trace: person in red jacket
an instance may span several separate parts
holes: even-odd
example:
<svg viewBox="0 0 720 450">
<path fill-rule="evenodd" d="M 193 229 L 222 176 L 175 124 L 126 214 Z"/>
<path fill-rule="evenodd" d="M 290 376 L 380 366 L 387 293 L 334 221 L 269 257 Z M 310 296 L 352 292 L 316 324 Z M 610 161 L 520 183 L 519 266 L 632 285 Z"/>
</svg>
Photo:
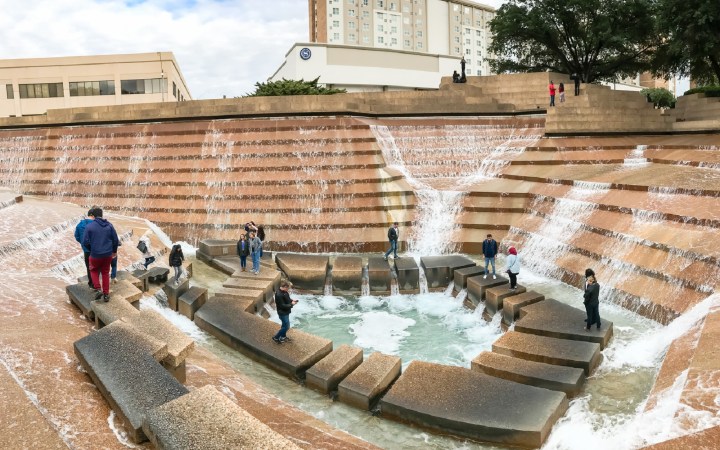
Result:
<svg viewBox="0 0 720 450">
<path fill-rule="evenodd" d="M 555 101 L 556 89 L 554 84 L 552 80 L 551 79 L 549 86 L 550 104 L 551 108 L 555 106 Z"/>
</svg>

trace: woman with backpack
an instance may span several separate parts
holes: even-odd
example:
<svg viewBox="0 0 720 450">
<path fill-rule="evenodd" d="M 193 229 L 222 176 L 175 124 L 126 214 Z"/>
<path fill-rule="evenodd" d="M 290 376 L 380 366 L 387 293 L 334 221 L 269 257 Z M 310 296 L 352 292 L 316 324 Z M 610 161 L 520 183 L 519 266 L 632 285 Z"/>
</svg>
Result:
<svg viewBox="0 0 720 450">
<path fill-rule="evenodd" d="M 182 269 L 181 267 L 184 260 L 184 255 L 180 244 L 174 244 L 170 252 L 169 257 L 169 265 L 174 269 L 175 273 L 175 283 L 177 284 L 182 273 Z"/>
</svg>

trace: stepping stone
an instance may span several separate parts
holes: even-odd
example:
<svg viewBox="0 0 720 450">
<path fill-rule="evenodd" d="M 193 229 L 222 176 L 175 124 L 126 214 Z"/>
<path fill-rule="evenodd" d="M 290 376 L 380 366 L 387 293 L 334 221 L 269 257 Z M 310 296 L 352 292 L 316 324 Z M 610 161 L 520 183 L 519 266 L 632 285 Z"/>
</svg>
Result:
<svg viewBox="0 0 720 450">
<path fill-rule="evenodd" d="M 415 260 L 409 257 L 405 257 L 401 258 L 396 258 L 394 261 L 395 270 L 397 274 L 397 281 L 400 293 L 407 294 L 419 293 L 419 268 Z"/>
<path fill-rule="evenodd" d="M 250 278 L 244 278 L 230 277 L 223 283 L 223 287 L 234 289 L 254 291 L 262 291 L 264 300 L 265 302 L 272 301 L 274 294 L 273 283 L 269 280 L 262 280 Z"/>
<path fill-rule="evenodd" d="M 467 282 L 468 278 L 484 275 L 485 271 L 483 267 L 477 266 L 472 266 L 454 270 L 453 274 L 454 280 L 454 291 L 457 292 L 467 288 Z"/>
<path fill-rule="evenodd" d="M 167 296 L 169 308 L 174 311 L 177 311 L 178 307 L 178 298 L 186 292 L 189 288 L 189 279 L 181 279 L 179 284 L 176 284 L 174 280 L 167 283 L 163 286 L 163 290 Z"/>
<path fill-rule="evenodd" d="M 391 282 L 392 276 L 389 263 L 381 256 L 370 256 L 368 259 L 368 268 L 369 286 L 371 294 L 389 294 L 391 290 Z"/>
<path fill-rule="evenodd" d="M 332 279 L 333 291 L 337 291 L 340 293 L 359 293 L 362 285 L 362 277 L 363 267 L 362 258 L 351 256 L 339 256 L 335 258 L 332 270 Z"/>
<path fill-rule="evenodd" d="M 326 394 L 338 389 L 338 384 L 360 365 L 363 360 L 363 352 L 361 348 L 345 345 L 341 345 L 327 356 L 307 370 L 305 382 L 306 386 Z"/>
<path fill-rule="evenodd" d="M 603 350 L 608 344 L 613 334 L 613 323 L 603 319 L 601 330 L 597 330 L 594 325 L 590 331 L 585 331 L 585 320 L 587 316 L 585 311 L 571 306 L 553 299 L 546 299 L 545 301 L 522 307 L 520 314 L 521 318 L 515 323 L 515 331 L 537 335 L 572 340 L 598 343 Z"/>
<path fill-rule="evenodd" d="M 130 439 L 135 443 L 139 443 L 147 439 L 142 429 L 142 422 L 148 412 L 163 404 L 187 394 L 188 390 L 157 362 L 156 358 L 163 358 L 167 351 L 167 347 L 120 322 L 117 322 L 74 342 L 74 351 L 82 366 L 98 389 L 125 425 Z"/>
<path fill-rule="evenodd" d="M 421 265 L 424 271 L 428 286 L 428 288 L 443 288 L 448 286 L 450 281 L 454 279 L 454 270 L 476 266 L 476 263 L 468 258 L 460 255 L 447 255 L 445 256 L 437 256 L 421 257 Z"/>
<path fill-rule="evenodd" d="M 203 260 L 204 262 L 208 262 L 216 257 L 237 255 L 237 241 L 230 240 L 206 239 L 200 241 L 199 247 L 196 253 L 199 259 Z"/>
<path fill-rule="evenodd" d="M 147 277 L 148 271 L 141 269 L 137 269 L 132 272 L 132 274 L 135 278 L 139 280 L 141 286 L 137 287 L 146 293 L 149 289 L 149 282 Z"/>
<path fill-rule="evenodd" d="M 507 298 L 503 299 L 503 306 L 502 310 L 503 320 L 505 324 L 509 325 L 519 318 L 520 310 L 525 306 L 543 301 L 545 299 L 544 295 L 538 293 L 534 291 L 527 291 L 527 292 Z"/>
<path fill-rule="evenodd" d="M 196 312 L 194 322 L 201 328 L 214 336 L 227 345 L 287 376 L 300 378 L 307 370 L 332 352 L 332 341 L 293 329 L 287 335 L 294 341 L 277 345 L 271 338 L 279 331 L 280 325 L 253 314 L 246 314 L 237 300 L 212 297 Z"/>
<path fill-rule="evenodd" d="M 564 393 L 516 383 L 465 368 L 432 363 L 414 360 L 380 401 L 381 415 L 387 417 L 439 430 L 445 434 L 449 431 L 475 440 L 494 442 L 506 445 L 539 448 L 548 436 L 553 425 L 567 410 L 568 402 Z"/>
<path fill-rule="evenodd" d="M 277 291 L 280 287 L 281 272 L 276 267 L 272 268 L 261 266 L 260 271 L 261 272 L 256 275 L 251 272 L 243 272 L 238 269 L 233 272 L 230 276 L 234 278 L 239 278 L 257 280 L 272 281 L 273 290 Z"/>
<path fill-rule="evenodd" d="M 178 312 L 193 321 L 195 312 L 207 302 L 208 294 L 207 289 L 196 286 L 191 287 L 183 294 L 178 299 Z"/>
<path fill-rule="evenodd" d="M 110 302 L 98 301 L 92 301 L 92 307 L 94 312 L 96 327 L 99 329 L 111 324 L 125 317 L 140 314 L 139 310 L 129 302 L 122 297 L 117 295 L 111 295 Z"/>
<path fill-rule="evenodd" d="M 492 348 L 493 352 L 528 360 L 550 364 L 580 368 L 588 375 L 594 370 L 601 361 L 602 357 L 599 344 L 561 339 L 528 334 L 515 331 L 508 331 L 493 343 Z"/>
<path fill-rule="evenodd" d="M 219 288 L 215 290 L 215 296 L 250 302 L 252 306 L 252 314 L 258 311 L 262 308 L 266 298 L 266 293 L 262 290 L 241 289 L 231 288 Z"/>
<path fill-rule="evenodd" d="M 584 373 L 582 369 L 535 362 L 491 352 L 483 352 L 471 361 L 471 369 L 496 377 L 519 383 L 552 390 L 564 392 L 570 397 L 577 395 L 580 391 L 585 380 Z"/>
<path fill-rule="evenodd" d="M 88 286 L 87 283 L 80 283 L 66 286 L 66 292 L 71 302 L 76 305 L 87 318 L 94 321 L 94 312 L 92 308 L 92 303 L 95 299 L 96 291 Z"/>
<path fill-rule="evenodd" d="M 481 276 L 467 278 L 467 299 L 473 306 L 477 306 L 480 302 L 485 300 L 485 294 L 488 289 L 505 284 L 509 283 L 509 281 L 499 275 L 495 281 L 490 275 L 486 279 Z"/>
<path fill-rule="evenodd" d="M 295 450 L 299 447 L 260 421 L 240 407 L 212 386 L 208 385 L 149 411 L 143 422 L 143 430 L 156 448 L 167 450 L 185 450 L 200 449 L 207 450 L 252 449 L 266 448 Z"/>
<path fill-rule="evenodd" d="M 153 267 L 148 270 L 145 276 L 147 277 L 148 282 L 158 284 L 167 282 L 168 279 L 169 269 L 165 267 Z"/>
<path fill-rule="evenodd" d="M 121 297 L 133 305 L 134 307 L 139 308 L 139 302 L 143 295 L 143 292 L 129 280 L 119 280 L 118 282 L 110 285 L 110 295 Z"/>
<path fill-rule="evenodd" d="M 123 281 L 128 281 L 139 289 L 143 289 L 143 282 L 137 278 L 131 273 L 127 271 L 123 270 L 118 270 L 116 274 L 116 278 L 118 282 Z M 78 278 L 78 283 L 83 283 L 87 284 L 88 280 L 87 274 L 83 276 Z"/>
<path fill-rule="evenodd" d="M 277 264 L 293 284 L 295 288 L 313 293 L 323 293 L 325 285 L 329 264 L 329 257 L 326 255 L 315 255 L 297 254 L 281 253 L 276 256 Z"/>
<path fill-rule="evenodd" d="M 401 359 L 398 357 L 375 352 L 348 376 L 338 385 L 338 400 L 342 402 L 361 409 L 370 410 L 379 398 L 401 374 Z"/>
<path fill-rule="evenodd" d="M 159 313 L 153 310 L 143 310 L 137 315 L 126 316 L 121 320 L 139 331 L 156 339 L 167 344 L 168 352 L 168 356 L 164 358 L 162 362 L 163 366 L 181 382 L 185 383 L 185 361 L 187 357 L 194 348 L 195 344 L 192 338 L 189 337 L 165 318 Z"/>
<path fill-rule="evenodd" d="M 526 288 L 517 284 L 516 290 L 510 290 L 510 286 L 509 283 L 498 286 L 492 288 L 488 288 L 485 292 L 485 310 L 490 317 L 503 308 L 503 299 L 526 292 Z"/>
</svg>

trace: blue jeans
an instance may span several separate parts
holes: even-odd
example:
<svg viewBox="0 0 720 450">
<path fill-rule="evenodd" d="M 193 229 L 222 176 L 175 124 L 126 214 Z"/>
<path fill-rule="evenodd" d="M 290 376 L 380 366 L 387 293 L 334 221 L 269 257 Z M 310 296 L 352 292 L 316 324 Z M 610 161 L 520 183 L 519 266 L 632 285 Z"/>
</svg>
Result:
<svg viewBox="0 0 720 450">
<path fill-rule="evenodd" d="M 289 314 L 280 314 L 278 315 L 281 321 L 281 327 L 274 337 L 278 339 L 286 337 L 286 334 L 290 327 L 290 323 Z"/>
<path fill-rule="evenodd" d="M 384 254 L 385 258 L 387 258 L 388 257 L 390 253 L 394 253 L 394 257 L 397 258 L 397 240 L 391 240 L 390 242 L 390 246 L 389 250 Z"/>
<path fill-rule="evenodd" d="M 485 257 L 485 274 L 488 274 L 488 268 L 491 264 L 492 268 L 492 275 L 496 275 L 495 268 L 495 257 Z"/>
<path fill-rule="evenodd" d="M 555 95 L 550 95 L 550 106 L 555 106 Z"/>
<path fill-rule="evenodd" d="M 147 267 L 155 261 L 155 257 L 154 256 L 150 256 L 152 257 L 145 258 L 145 261 L 144 266 L 146 270 L 147 268 Z"/>
<path fill-rule="evenodd" d="M 255 273 L 260 271 L 260 253 L 259 251 L 255 251 L 251 253 L 251 254 L 253 266 L 252 269 Z"/>
<path fill-rule="evenodd" d="M 241 255 L 240 258 L 240 264 L 242 269 L 246 268 L 247 262 L 247 255 Z"/>
<path fill-rule="evenodd" d="M 111 260 L 111 279 L 115 279 L 117 274 L 117 260 L 118 262 L 117 256 Z"/>
</svg>

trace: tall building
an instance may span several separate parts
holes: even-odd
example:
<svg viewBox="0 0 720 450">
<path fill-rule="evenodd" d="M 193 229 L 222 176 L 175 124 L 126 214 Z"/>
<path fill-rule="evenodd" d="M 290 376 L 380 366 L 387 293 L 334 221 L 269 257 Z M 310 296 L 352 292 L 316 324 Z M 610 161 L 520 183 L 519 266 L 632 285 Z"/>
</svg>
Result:
<svg viewBox="0 0 720 450">
<path fill-rule="evenodd" d="M 486 60 L 491 39 L 488 22 L 496 15 L 492 7 L 466 0 L 309 0 L 309 43 L 297 43 L 286 56 L 286 61 L 270 79 L 310 79 L 319 76 L 322 83 L 356 90 L 437 89 L 441 76 L 450 76 L 453 70 L 460 71 L 460 58 L 466 58 L 466 75 L 490 75 L 489 64 Z M 325 61 L 312 60 L 314 55 Z"/>
<path fill-rule="evenodd" d="M 149 53 L 0 60 L 0 117 L 14 117 L 45 114 L 49 109 L 178 101 L 191 100 L 191 95 L 172 51 Z"/>
</svg>

